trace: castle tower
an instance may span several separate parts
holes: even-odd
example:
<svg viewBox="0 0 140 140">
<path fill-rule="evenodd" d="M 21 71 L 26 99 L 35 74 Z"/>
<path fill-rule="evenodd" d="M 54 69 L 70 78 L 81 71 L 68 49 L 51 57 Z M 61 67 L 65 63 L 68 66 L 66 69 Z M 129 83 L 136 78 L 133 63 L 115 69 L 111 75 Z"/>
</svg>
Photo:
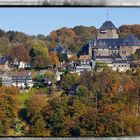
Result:
<svg viewBox="0 0 140 140">
<path fill-rule="evenodd" d="M 102 26 L 98 29 L 98 33 L 97 38 L 100 39 L 117 39 L 118 37 L 117 29 L 114 24 L 110 21 L 105 21 Z"/>
</svg>

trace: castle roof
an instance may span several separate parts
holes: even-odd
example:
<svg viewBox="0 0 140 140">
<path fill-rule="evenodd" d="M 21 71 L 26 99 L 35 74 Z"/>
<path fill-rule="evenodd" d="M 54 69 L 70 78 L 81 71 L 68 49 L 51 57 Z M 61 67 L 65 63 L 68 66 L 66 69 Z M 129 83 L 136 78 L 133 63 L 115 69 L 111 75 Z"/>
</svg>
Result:
<svg viewBox="0 0 140 140">
<path fill-rule="evenodd" d="M 101 27 L 100 26 L 100 30 L 106 30 L 115 29 L 116 30 L 117 29 L 114 24 L 110 21 L 105 21 Z"/>
<path fill-rule="evenodd" d="M 80 50 L 79 52 L 78 50 L 77 56 L 80 57 L 80 55 L 88 55 L 89 43 L 88 43 L 84 45 L 83 45 Z"/>
<path fill-rule="evenodd" d="M 119 49 L 120 46 L 140 46 L 140 40 L 132 34 L 130 34 L 124 38 L 112 39 L 94 39 L 93 42 L 96 42 L 97 46 L 96 44 L 95 49 L 96 47 L 101 48 L 107 48 L 107 46 L 110 50 L 114 50 Z"/>
<path fill-rule="evenodd" d="M 123 44 L 123 45 L 130 46 L 140 46 L 140 40 L 133 35 L 134 34 L 130 34 L 124 39 Z"/>
<path fill-rule="evenodd" d="M 109 49 L 115 49 L 114 45 L 115 46 L 120 46 L 123 42 L 123 38 L 118 38 L 120 39 L 99 39 L 97 40 L 97 44 L 99 44 L 99 42 L 104 42 L 102 43 L 109 47 L 112 47 Z"/>
</svg>

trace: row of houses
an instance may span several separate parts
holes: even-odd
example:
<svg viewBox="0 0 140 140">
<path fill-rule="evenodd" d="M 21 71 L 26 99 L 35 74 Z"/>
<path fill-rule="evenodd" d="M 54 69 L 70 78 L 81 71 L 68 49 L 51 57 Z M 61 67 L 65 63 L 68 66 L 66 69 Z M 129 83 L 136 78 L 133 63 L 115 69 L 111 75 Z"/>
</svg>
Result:
<svg viewBox="0 0 140 140">
<path fill-rule="evenodd" d="M 31 72 L 27 71 L 14 72 L 8 71 L 10 72 L 3 72 L 5 73 L 1 74 L 2 84 L 4 86 L 14 86 L 19 88 L 32 87 L 33 85 L 33 81 L 32 77 Z"/>
<path fill-rule="evenodd" d="M 105 63 L 111 68 L 115 71 L 118 70 L 121 72 L 124 72 L 130 69 L 131 67 L 132 57 L 130 56 L 136 52 L 136 51 L 140 49 L 140 41 L 135 35 L 131 34 L 130 34 L 123 38 L 120 38 L 118 34 L 118 30 L 115 26 L 111 21 L 105 21 L 102 26 L 98 29 L 98 32 L 97 37 L 90 41 L 82 47 L 81 48 L 77 54 L 77 55 L 79 58 L 79 62 L 75 64 L 70 64 L 70 68 L 74 71 L 76 72 L 80 72 L 86 69 L 87 70 L 89 70 L 94 69 L 97 62 L 101 63 Z"/>
<path fill-rule="evenodd" d="M 21 69 L 30 68 L 31 66 L 31 62 L 27 62 L 29 63 L 22 61 L 20 61 L 20 62 L 15 59 L 13 62 L 10 61 L 8 57 L 4 56 L 0 56 L 0 71 L 9 71 L 11 70 L 15 67 L 19 69 Z M 73 52 L 70 50 L 62 46 L 57 46 L 54 48 L 49 49 L 50 52 L 56 52 L 58 54 L 66 54 L 68 58 L 68 59 L 73 56 L 74 52 Z"/>
<path fill-rule="evenodd" d="M 7 71 L 9 71 L 13 69 L 13 67 L 17 67 L 18 69 L 22 69 L 29 68 L 31 66 L 30 63 L 25 62 L 21 61 L 19 62 L 16 60 L 15 60 L 12 62 L 10 62 L 9 58 L 5 56 L 0 56 L 0 71 L 4 71 L 2 72 Z"/>
<path fill-rule="evenodd" d="M 29 71 L 25 70 L 23 71 L 7 71 L 3 73 L 0 74 L 1 80 L 3 81 L 1 81 L 3 86 L 14 86 L 20 89 L 23 89 L 28 88 L 26 89 L 33 87 L 35 83 L 35 79 L 34 78 L 38 75 L 42 75 L 46 72 L 45 71 L 43 72 L 39 71 L 35 73 L 34 74 Z M 56 83 L 60 81 L 61 79 L 61 77 L 62 73 L 58 71 L 56 71 L 54 72 L 55 76 L 55 79 Z M 46 86 L 49 85 L 51 85 L 52 81 L 48 80 L 50 79 L 44 78 L 42 79 L 45 81 L 43 81 Z"/>
</svg>

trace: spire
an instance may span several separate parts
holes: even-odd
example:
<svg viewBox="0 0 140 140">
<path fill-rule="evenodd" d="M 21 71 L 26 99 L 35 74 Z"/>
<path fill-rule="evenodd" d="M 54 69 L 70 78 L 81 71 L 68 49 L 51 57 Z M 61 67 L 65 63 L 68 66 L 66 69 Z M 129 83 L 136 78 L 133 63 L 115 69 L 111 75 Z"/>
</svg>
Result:
<svg viewBox="0 0 140 140">
<path fill-rule="evenodd" d="M 107 8 L 107 14 L 106 12 L 107 17 L 107 21 L 109 21 L 109 12 Z"/>
</svg>

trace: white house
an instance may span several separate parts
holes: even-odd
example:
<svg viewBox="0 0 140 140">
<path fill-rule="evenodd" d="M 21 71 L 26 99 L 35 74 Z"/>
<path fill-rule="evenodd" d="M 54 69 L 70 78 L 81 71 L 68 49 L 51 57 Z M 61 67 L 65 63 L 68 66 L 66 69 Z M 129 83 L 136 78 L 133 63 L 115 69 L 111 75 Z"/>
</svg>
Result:
<svg viewBox="0 0 140 140">
<path fill-rule="evenodd" d="M 30 64 L 22 61 L 20 61 L 18 65 L 19 70 L 20 69 L 29 68 L 30 66 Z"/>
<path fill-rule="evenodd" d="M 32 77 L 30 72 L 24 71 L 20 71 L 22 72 L 11 72 L 7 73 L 9 72 L 3 74 L 2 77 L 2 84 L 5 86 L 14 86 L 20 88 L 31 87 L 33 86 L 33 82 Z"/>
<path fill-rule="evenodd" d="M 126 61 L 122 61 L 124 60 L 120 61 L 115 61 L 113 62 L 111 67 L 113 71 L 117 71 L 118 70 L 120 72 L 127 72 L 125 71 L 130 70 L 130 64 Z"/>
<path fill-rule="evenodd" d="M 29 63 L 22 61 L 19 62 L 15 59 L 13 62 L 14 65 L 18 67 L 18 69 L 22 69 L 29 68 L 30 67 L 30 63 Z"/>
</svg>

